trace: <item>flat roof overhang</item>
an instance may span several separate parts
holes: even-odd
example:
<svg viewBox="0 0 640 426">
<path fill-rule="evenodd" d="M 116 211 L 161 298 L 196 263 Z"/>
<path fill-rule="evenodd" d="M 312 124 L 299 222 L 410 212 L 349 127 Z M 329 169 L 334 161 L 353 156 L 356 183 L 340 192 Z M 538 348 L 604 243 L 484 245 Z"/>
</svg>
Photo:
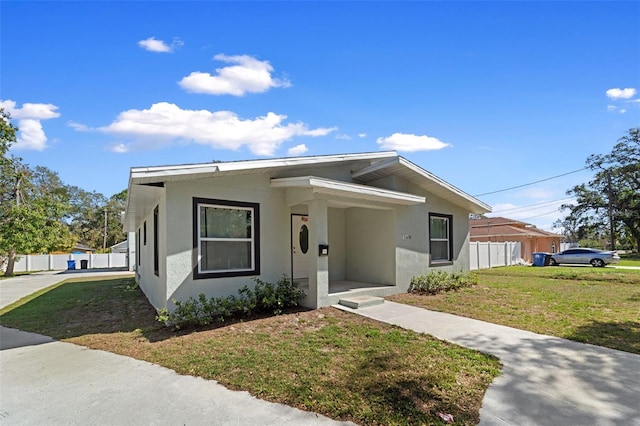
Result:
<svg viewBox="0 0 640 426">
<path fill-rule="evenodd" d="M 402 157 L 398 156 L 377 162 L 352 173 L 352 178 L 356 181 L 362 183 L 367 183 L 390 176 L 397 176 L 415 184 L 426 190 L 426 191 L 465 209 L 472 213 L 481 214 L 487 213 L 491 211 L 491 207 L 440 178 L 425 170 Z"/>
<path fill-rule="evenodd" d="M 271 187 L 295 190 L 288 199 L 288 205 L 299 204 L 315 199 L 326 199 L 333 202 L 335 206 L 344 207 L 362 205 L 378 205 L 378 209 L 391 205 L 411 205 L 422 204 L 426 202 L 426 197 L 364 185 L 311 176 L 295 177 L 271 179 Z"/>
</svg>

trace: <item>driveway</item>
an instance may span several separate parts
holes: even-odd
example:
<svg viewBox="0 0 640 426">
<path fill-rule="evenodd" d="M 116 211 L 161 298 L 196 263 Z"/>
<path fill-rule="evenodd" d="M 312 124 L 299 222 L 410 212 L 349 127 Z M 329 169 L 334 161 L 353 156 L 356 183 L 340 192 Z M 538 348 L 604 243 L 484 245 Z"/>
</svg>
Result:
<svg viewBox="0 0 640 426">
<path fill-rule="evenodd" d="M 274 425 L 327 425 L 352 424 L 337 422 L 320 415 L 257 399 L 245 392 L 230 391 L 216 382 L 195 377 L 179 375 L 172 370 L 157 365 L 127 357 L 57 341 L 41 335 L 0 327 L 0 425 L 17 425 Z M 94 272 L 90 271 L 71 275 L 47 272 L 0 281 L 0 308 L 26 295 L 70 277 L 123 275 L 123 272 Z"/>
</svg>

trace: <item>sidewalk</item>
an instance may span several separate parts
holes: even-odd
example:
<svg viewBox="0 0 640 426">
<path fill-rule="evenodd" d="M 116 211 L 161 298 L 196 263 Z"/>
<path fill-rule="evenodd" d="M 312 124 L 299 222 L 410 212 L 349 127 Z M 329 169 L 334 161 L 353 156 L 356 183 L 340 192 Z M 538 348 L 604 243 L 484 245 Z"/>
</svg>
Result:
<svg viewBox="0 0 640 426">
<path fill-rule="evenodd" d="M 0 327 L 0 424 L 4 426 L 17 425 L 214 425 L 267 425 L 280 426 L 353 424 L 337 422 L 326 417 L 287 406 L 257 399 L 246 392 L 231 391 L 216 382 L 195 377 L 179 375 L 172 370 L 157 365 L 127 357 L 52 340 L 46 336 Z M 22 297 L 68 278 L 123 275 L 123 271 L 111 272 L 92 271 L 65 273 L 40 273 L 0 281 L 0 306 L 5 306 Z"/>
<path fill-rule="evenodd" d="M 432 335 L 441 339 L 497 356 L 503 364 L 503 373 L 490 386 L 483 401 L 480 425 L 512 425 L 516 426 L 537 425 L 562 426 L 575 425 L 640 425 L 640 355 L 580 343 L 453 315 L 431 311 L 407 305 L 386 301 L 383 304 L 355 310 L 340 306 L 335 307 L 377 320 Z"/>
</svg>

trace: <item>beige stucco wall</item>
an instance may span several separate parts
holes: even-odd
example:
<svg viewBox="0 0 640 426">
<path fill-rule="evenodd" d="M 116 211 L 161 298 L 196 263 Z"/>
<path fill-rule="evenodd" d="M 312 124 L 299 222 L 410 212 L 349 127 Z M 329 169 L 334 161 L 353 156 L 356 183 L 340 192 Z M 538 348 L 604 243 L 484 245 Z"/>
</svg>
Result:
<svg viewBox="0 0 640 426">
<path fill-rule="evenodd" d="M 135 255 L 140 256 L 140 263 L 138 266 L 136 258 L 136 277 L 141 288 L 153 306 L 157 308 L 165 307 L 166 286 L 166 282 L 164 278 L 166 271 L 166 264 L 163 260 L 166 255 L 166 193 L 160 193 L 157 203 L 151 206 L 143 222 L 139 224 L 140 234 L 140 244 Z M 154 218 L 153 211 L 156 205 L 158 206 L 158 232 L 159 266 L 159 276 L 154 275 L 154 253 L 153 249 L 154 245 Z M 146 225 L 147 239 L 145 244 L 143 231 L 145 221 Z"/>
<path fill-rule="evenodd" d="M 330 249 L 328 260 L 328 274 L 330 282 L 346 280 L 391 286 L 390 292 L 402 292 L 407 290 L 412 277 L 434 270 L 459 271 L 469 269 L 468 212 L 426 192 L 421 188 L 395 176 L 373 183 L 374 186 L 425 196 L 427 203 L 413 206 L 384 205 L 384 209 L 329 206 L 327 210 L 328 238 Z M 184 300 L 202 293 L 209 297 L 234 296 L 241 287 L 254 284 L 250 276 L 193 280 L 195 256 L 193 245 L 193 197 L 256 203 L 260 204 L 260 279 L 273 282 L 291 274 L 291 213 L 307 214 L 310 206 L 303 204 L 288 206 L 287 189 L 271 188 L 268 175 L 250 174 L 167 183 L 158 202 L 159 216 L 160 278 L 153 274 L 153 205 L 147 215 L 147 244 L 138 248 L 143 263 L 138 268 L 141 287 L 155 308 L 173 307 L 172 299 Z M 444 265 L 430 265 L 428 219 L 429 212 L 453 215 L 453 261 Z M 351 172 L 346 168 L 311 169 L 304 173 L 349 181 Z M 312 253 L 317 254 L 317 248 L 312 246 Z M 323 301 L 330 301 L 325 295 Z"/>
<path fill-rule="evenodd" d="M 270 188 L 270 178 L 263 175 L 245 175 L 183 182 L 171 182 L 166 185 L 167 196 L 170 201 L 167 206 L 167 219 L 171 225 L 167 231 L 167 239 L 170 243 L 167 252 L 167 298 L 180 300 L 203 293 L 208 297 L 217 297 L 237 294 L 237 290 L 246 285 L 252 286 L 253 282 L 249 276 L 211 279 L 193 279 L 194 258 L 193 247 L 193 224 L 192 201 L 193 197 L 260 203 L 260 279 L 271 282 L 276 282 L 285 275 L 291 275 L 290 256 L 290 209 L 286 206 L 284 190 Z"/>
<path fill-rule="evenodd" d="M 394 214 L 393 210 L 381 210 L 361 208 L 349 208 L 346 212 L 346 279 L 350 281 L 364 282 L 372 284 L 395 285 L 395 262 Z"/>
<path fill-rule="evenodd" d="M 342 281 L 346 279 L 346 257 L 347 253 L 346 244 L 346 220 L 345 209 L 332 208 L 328 208 L 329 240 L 328 242 L 330 251 L 329 260 L 329 281 Z"/>
</svg>

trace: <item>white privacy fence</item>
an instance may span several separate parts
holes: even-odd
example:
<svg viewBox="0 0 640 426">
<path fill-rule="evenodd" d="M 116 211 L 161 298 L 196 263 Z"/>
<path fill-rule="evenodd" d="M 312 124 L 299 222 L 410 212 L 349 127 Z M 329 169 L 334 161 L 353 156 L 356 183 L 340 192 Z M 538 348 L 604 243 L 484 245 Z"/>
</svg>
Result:
<svg viewBox="0 0 640 426">
<path fill-rule="evenodd" d="M 20 255 L 14 266 L 14 272 L 24 272 L 48 270 L 64 270 L 68 269 L 69 265 L 68 261 L 74 261 L 76 270 L 85 265 L 87 269 L 100 268 L 109 268 L 128 267 L 127 257 L 127 253 L 106 253 L 104 254 L 72 254 L 26 255 Z"/>
<path fill-rule="evenodd" d="M 486 269 L 494 267 L 506 266 L 522 264 L 521 253 L 521 242 L 470 242 L 470 270 Z"/>
</svg>

